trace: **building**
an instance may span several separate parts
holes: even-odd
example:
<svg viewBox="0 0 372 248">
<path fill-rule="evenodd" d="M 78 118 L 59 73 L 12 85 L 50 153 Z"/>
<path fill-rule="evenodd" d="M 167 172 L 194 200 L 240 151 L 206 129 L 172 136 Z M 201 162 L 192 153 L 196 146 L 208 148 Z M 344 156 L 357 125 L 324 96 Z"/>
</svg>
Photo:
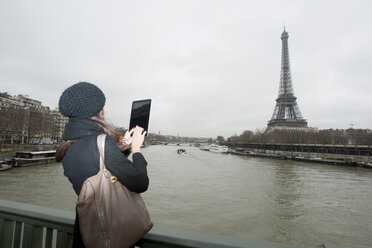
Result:
<svg viewBox="0 0 372 248">
<path fill-rule="evenodd" d="M 61 138 L 64 127 L 68 119 L 59 113 L 58 109 L 52 110 L 48 106 L 43 106 L 40 101 L 32 99 L 27 96 L 23 95 L 12 96 L 5 92 L 6 93 L 0 93 L 0 143 L 36 143 L 45 142 L 47 143 L 59 141 Z"/>
<path fill-rule="evenodd" d="M 7 92 L 3 93 L 0 93 L 0 143 L 19 143 L 24 142 L 25 132 L 25 125 L 24 121 L 26 114 L 25 107 L 25 103 L 21 102 L 14 97 L 10 96 Z"/>
<path fill-rule="evenodd" d="M 67 123 L 69 119 L 69 118 L 64 116 L 60 113 L 58 108 L 55 108 L 51 113 L 53 117 L 55 125 L 56 130 L 55 128 L 53 135 L 52 140 L 57 142 L 60 141 L 61 138 L 63 134 L 64 128 Z"/>
<path fill-rule="evenodd" d="M 37 111 L 42 111 L 44 110 L 41 102 L 30 98 L 29 97 L 28 95 L 23 95 L 19 94 L 18 96 L 12 97 L 16 100 L 22 103 L 25 107 L 25 108 L 30 109 Z"/>
</svg>

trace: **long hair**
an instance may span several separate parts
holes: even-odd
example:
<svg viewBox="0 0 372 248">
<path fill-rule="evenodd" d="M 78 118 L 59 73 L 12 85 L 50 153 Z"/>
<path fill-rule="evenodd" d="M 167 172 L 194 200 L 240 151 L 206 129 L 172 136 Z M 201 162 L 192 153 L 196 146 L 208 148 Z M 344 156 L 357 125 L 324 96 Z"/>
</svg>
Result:
<svg viewBox="0 0 372 248">
<path fill-rule="evenodd" d="M 87 118 L 97 123 L 105 133 L 109 135 L 114 137 L 115 142 L 121 151 L 126 151 L 129 147 L 128 145 L 122 144 L 121 140 L 123 136 L 117 131 L 116 131 L 114 127 L 105 120 L 103 112 L 103 108 L 97 115 L 89 118 Z M 57 162 L 61 162 L 67 151 L 70 146 L 76 142 L 76 140 L 67 140 L 65 141 L 64 141 L 57 147 L 56 152 L 56 160 Z"/>
</svg>

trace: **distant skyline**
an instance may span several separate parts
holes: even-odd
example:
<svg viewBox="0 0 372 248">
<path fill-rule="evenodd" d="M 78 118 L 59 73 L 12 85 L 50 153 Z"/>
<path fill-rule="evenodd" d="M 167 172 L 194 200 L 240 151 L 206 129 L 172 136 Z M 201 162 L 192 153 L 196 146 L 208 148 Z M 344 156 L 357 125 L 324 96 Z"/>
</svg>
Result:
<svg viewBox="0 0 372 248">
<path fill-rule="evenodd" d="M 289 53 L 294 91 L 300 111 L 310 127 L 342 129 L 353 128 L 372 129 L 372 62 L 372 33 L 369 32 L 372 21 L 369 11 L 372 7 L 371 1 L 259 1 L 255 2 L 210 0 L 200 1 L 62 1 L 56 2 L 44 0 L 28 1 L 14 1 L 6 0 L 0 2 L 0 31 L 3 35 L 0 41 L 0 92 L 7 92 L 11 95 L 23 94 L 40 101 L 51 108 L 57 107 L 59 97 L 65 88 L 79 81 L 88 81 L 100 87 L 105 94 L 108 120 L 117 126 L 128 127 L 132 100 L 152 98 L 152 108 L 149 132 L 194 137 L 210 137 L 239 135 L 245 130 L 265 129 L 273 113 L 279 88 L 281 57 L 281 34 L 285 26 L 288 33 Z"/>
</svg>

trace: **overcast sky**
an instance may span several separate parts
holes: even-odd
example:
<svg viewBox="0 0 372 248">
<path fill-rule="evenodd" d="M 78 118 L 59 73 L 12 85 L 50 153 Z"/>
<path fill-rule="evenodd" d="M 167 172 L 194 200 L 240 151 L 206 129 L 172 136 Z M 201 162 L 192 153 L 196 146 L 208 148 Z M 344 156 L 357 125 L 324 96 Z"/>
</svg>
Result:
<svg viewBox="0 0 372 248">
<path fill-rule="evenodd" d="M 372 128 L 372 1 L 326 1 L 322 0 L 296 1 L 226 1 L 208 0 L 192 1 L 188 0 L 152 1 L 98 1 L 86 0 L 42 1 L 0 0 L 0 92 L 7 92 L 12 95 L 23 94 L 41 101 L 44 106 L 57 107 L 59 97 L 65 88 L 79 81 L 87 81 L 97 85 L 105 92 L 108 119 L 117 126 L 128 127 L 132 100 L 149 98 L 153 100 L 149 131 L 182 136 L 215 137 L 220 134 L 226 138 L 244 131 L 265 128 L 273 113 L 279 88 L 281 57 L 281 35 L 284 23 L 289 35 L 289 52 L 294 92 L 300 109 L 309 126 L 321 129 L 334 128 L 349 128 L 351 124 L 355 124 L 354 128 Z"/>
</svg>

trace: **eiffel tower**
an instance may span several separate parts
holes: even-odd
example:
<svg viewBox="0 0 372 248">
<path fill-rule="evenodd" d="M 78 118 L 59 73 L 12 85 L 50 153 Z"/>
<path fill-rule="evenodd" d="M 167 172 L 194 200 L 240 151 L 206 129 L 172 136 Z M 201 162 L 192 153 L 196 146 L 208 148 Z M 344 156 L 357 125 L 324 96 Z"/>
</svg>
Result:
<svg viewBox="0 0 372 248">
<path fill-rule="evenodd" d="M 276 105 L 271 119 L 268 123 L 268 128 L 307 128 L 307 122 L 302 116 L 299 108 L 297 104 L 293 89 L 291 75 L 289 59 L 288 42 L 288 38 L 289 36 L 284 27 L 284 30 L 281 36 L 282 44 L 281 72 L 280 84 L 278 97 L 276 100 Z"/>
</svg>

